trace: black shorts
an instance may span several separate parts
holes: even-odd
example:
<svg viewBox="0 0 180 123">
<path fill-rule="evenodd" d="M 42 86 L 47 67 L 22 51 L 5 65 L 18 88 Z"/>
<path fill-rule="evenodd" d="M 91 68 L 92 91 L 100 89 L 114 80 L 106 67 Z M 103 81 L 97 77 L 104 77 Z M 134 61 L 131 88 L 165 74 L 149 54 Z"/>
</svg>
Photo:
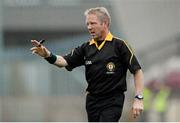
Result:
<svg viewBox="0 0 180 123">
<path fill-rule="evenodd" d="M 121 116 L 124 102 L 124 93 L 117 93 L 119 94 L 115 94 L 103 96 L 98 96 L 90 94 L 87 94 L 86 101 L 86 109 L 88 117 L 88 121 L 91 122 L 118 122 Z"/>
</svg>

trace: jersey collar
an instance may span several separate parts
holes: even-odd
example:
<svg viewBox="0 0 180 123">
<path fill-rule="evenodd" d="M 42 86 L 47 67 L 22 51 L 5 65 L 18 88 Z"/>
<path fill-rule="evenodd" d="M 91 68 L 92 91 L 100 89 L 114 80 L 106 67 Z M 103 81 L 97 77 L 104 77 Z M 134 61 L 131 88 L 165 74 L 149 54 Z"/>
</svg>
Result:
<svg viewBox="0 0 180 123">
<path fill-rule="evenodd" d="M 114 36 L 110 33 L 112 32 L 109 32 L 105 39 L 101 44 L 102 45 L 98 46 L 96 41 L 93 39 L 90 40 L 89 45 L 95 44 L 95 45 L 98 50 L 101 50 L 104 45 L 106 41 L 112 41 L 113 37 Z"/>
</svg>

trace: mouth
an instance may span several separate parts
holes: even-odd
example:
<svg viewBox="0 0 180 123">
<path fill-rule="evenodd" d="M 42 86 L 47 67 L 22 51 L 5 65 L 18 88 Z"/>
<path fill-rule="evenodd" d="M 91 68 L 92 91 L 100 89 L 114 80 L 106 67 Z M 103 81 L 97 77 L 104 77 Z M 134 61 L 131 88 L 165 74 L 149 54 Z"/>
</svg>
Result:
<svg viewBox="0 0 180 123">
<path fill-rule="evenodd" d="M 94 31 L 93 33 L 91 30 L 90 34 L 91 36 L 95 36 L 96 35 Z"/>
</svg>

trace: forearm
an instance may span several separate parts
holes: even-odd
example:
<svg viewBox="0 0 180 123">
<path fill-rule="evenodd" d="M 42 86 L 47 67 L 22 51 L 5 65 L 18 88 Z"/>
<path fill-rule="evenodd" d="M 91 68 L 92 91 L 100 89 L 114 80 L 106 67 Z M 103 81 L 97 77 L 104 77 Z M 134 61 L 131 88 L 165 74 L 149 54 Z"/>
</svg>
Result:
<svg viewBox="0 0 180 123">
<path fill-rule="evenodd" d="M 64 67 L 68 65 L 66 61 L 62 56 L 54 54 L 50 52 L 47 58 L 46 56 L 45 58 L 49 63 L 57 66 L 58 67 Z"/>
<path fill-rule="evenodd" d="M 139 71 L 138 69 L 134 75 L 135 87 L 135 95 L 140 95 L 138 94 L 143 95 L 144 82 L 144 78 L 143 73 L 141 69 L 139 69 Z"/>
<path fill-rule="evenodd" d="M 143 90 L 144 86 L 143 82 L 144 80 L 143 73 L 141 69 L 139 69 L 139 71 L 138 69 L 134 75 L 135 87 L 135 95 L 143 95 Z M 133 104 L 132 110 L 133 112 L 133 117 L 135 118 L 139 116 L 142 112 L 144 108 L 143 100 L 143 96 L 140 100 L 140 98 L 135 98 Z"/>
<path fill-rule="evenodd" d="M 55 65 L 59 67 L 64 67 L 68 65 L 66 61 L 62 56 L 58 55 L 56 55 L 57 59 L 54 64 Z"/>
</svg>

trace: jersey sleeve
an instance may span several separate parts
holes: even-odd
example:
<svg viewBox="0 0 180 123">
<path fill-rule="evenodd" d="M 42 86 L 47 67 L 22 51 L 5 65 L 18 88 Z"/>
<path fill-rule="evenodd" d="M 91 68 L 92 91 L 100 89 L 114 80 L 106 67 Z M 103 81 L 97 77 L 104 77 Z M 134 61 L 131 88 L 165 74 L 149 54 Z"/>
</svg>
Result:
<svg viewBox="0 0 180 123">
<path fill-rule="evenodd" d="M 72 71 L 72 69 L 79 66 L 84 65 L 84 57 L 83 46 L 80 46 L 72 50 L 71 51 L 69 54 L 63 56 L 66 61 L 68 64 L 65 68 L 69 71 Z"/>
<path fill-rule="evenodd" d="M 122 59 L 125 64 L 126 64 L 128 68 L 131 73 L 135 74 L 135 72 L 139 69 L 141 69 L 141 67 L 138 61 L 136 56 L 135 55 L 133 50 L 129 44 L 128 45 L 127 41 L 123 41 L 121 48 Z"/>
</svg>

